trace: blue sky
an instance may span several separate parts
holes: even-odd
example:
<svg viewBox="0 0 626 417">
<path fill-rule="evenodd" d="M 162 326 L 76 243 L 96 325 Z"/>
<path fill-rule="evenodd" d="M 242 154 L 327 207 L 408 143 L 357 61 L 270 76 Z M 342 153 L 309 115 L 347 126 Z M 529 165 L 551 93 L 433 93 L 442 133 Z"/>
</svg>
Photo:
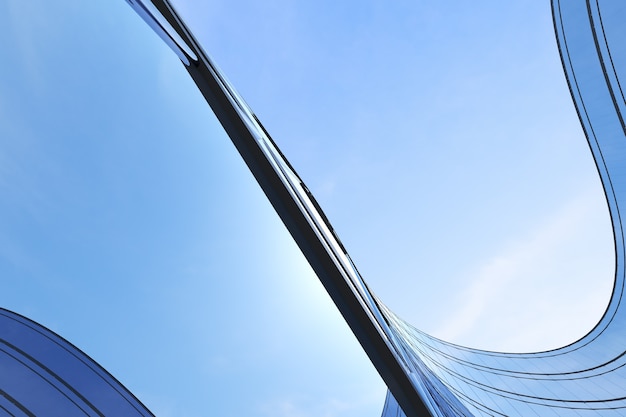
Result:
<svg viewBox="0 0 626 417">
<path fill-rule="evenodd" d="M 249 415 L 289 417 L 379 415 L 386 390 L 175 56 L 122 0 L 107 2 L 9 0 L 0 5 L 0 61 L 0 100 L 0 299 L 2 306 L 29 316 L 69 339 L 113 373 L 159 416 Z M 367 282 L 391 308 L 423 330 L 456 342 L 496 350 L 529 350 L 551 348 L 579 337 L 602 315 L 612 283 L 612 244 L 608 215 L 597 176 L 569 96 L 554 41 L 548 2 L 407 2 L 241 2 L 176 0 L 176 4 L 210 54 L 250 104 L 322 205 Z"/>
</svg>

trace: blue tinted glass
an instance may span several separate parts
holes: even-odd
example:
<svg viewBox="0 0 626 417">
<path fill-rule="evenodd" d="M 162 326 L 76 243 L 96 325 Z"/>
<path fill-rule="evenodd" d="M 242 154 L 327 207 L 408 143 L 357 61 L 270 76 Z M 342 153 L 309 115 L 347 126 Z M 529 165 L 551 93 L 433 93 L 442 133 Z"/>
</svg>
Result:
<svg viewBox="0 0 626 417">
<path fill-rule="evenodd" d="M 215 415 L 258 415 L 292 401 L 294 408 L 317 402 L 320 415 L 334 397 L 360 396 L 363 384 L 373 387 L 374 397 L 352 411 L 361 416 L 364 409 L 380 410 L 385 390 L 383 384 L 325 294 L 194 84 L 177 56 L 124 1 L 1 2 L 0 8 L 0 61 L 12 64 L 0 66 L 0 257 L 1 306 L 23 314 L 62 335 L 108 370 L 156 415 L 205 415 L 208 404 Z M 14 348 L 3 347 L 3 366 L 16 366 L 33 386 L 26 396 L 13 373 L 4 373 L 0 406 L 18 416 L 18 403 L 40 416 L 47 401 L 56 401 L 59 414 L 72 415 L 71 407 L 97 415 L 87 403 L 109 415 L 129 415 L 113 399 L 128 403 L 123 394 L 99 388 L 97 377 L 88 378 L 93 369 L 63 351 L 17 334 L 0 336 L 34 358 L 53 372 L 21 365 Z M 338 349 L 345 351 L 342 367 L 330 361 Z M 312 342 L 329 337 L 333 340 L 321 346 Z M 320 317 L 328 317 L 328 324 L 319 325 Z"/>
<path fill-rule="evenodd" d="M 223 140 L 226 132 L 390 389 L 384 408 L 383 416 L 417 415 L 452 416 L 548 416 L 621 415 L 626 405 L 620 382 L 626 377 L 624 352 L 626 312 L 622 304 L 625 275 L 623 231 L 620 209 L 626 196 L 623 162 L 626 158 L 626 128 L 623 115 L 626 106 L 621 81 L 625 68 L 624 25 L 626 7 L 619 0 L 552 2 L 555 30 L 567 81 L 606 193 L 615 236 L 616 268 L 614 292 L 604 317 L 589 334 L 568 346 L 545 352 L 522 354 L 487 352 L 450 344 L 423 333 L 393 314 L 369 289 L 315 198 L 262 126 L 255 114 L 193 39 L 166 0 L 128 1 L 177 55 L 224 128 L 223 132 L 210 117 L 210 135 Z M 39 117 L 29 128 L 77 135 L 69 139 L 76 146 L 58 147 L 54 142 L 29 161 L 41 162 L 17 188 L 41 192 L 40 200 L 17 193 L 11 195 L 25 211 L 4 206 L 8 239 L 17 253 L 24 242 L 36 242 L 23 258 L 38 259 L 40 269 L 15 268 L 20 279 L 45 271 L 54 283 L 24 280 L 33 294 L 12 303 L 21 308 L 43 305 L 74 291 L 82 304 L 73 305 L 70 315 L 86 314 L 88 327 L 95 328 L 97 321 L 117 320 L 127 333 L 101 338 L 99 343 L 130 353 L 129 334 L 140 332 L 144 338 L 166 333 L 161 326 L 169 322 L 167 337 L 180 345 L 170 358 L 145 362 L 146 369 L 198 367 L 198 354 L 189 362 L 183 348 L 199 349 L 195 343 L 186 344 L 184 334 L 193 314 L 182 314 L 138 302 L 140 294 L 160 297 L 164 306 L 177 296 L 182 299 L 178 308 L 212 303 L 210 296 L 200 296 L 199 285 L 209 295 L 222 282 L 196 280 L 191 258 L 176 264 L 176 259 L 200 249 L 187 246 L 181 253 L 174 247 L 187 244 L 198 223 L 169 223 L 175 218 L 185 220 L 189 204 L 166 205 L 162 202 L 186 197 L 179 188 L 199 172 L 185 172 L 188 177 L 159 177 L 161 168 L 181 174 L 197 156 L 189 143 L 167 142 L 172 139 L 196 137 L 181 124 L 164 127 L 158 119 L 185 116 L 173 105 L 160 110 L 133 102 L 130 92 L 117 90 L 124 99 L 107 99 L 104 110 L 86 120 L 72 115 L 91 99 L 67 97 L 62 87 L 72 79 L 91 93 L 116 89 L 115 78 L 103 71 L 103 61 L 66 67 L 54 61 L 42 71 L 36 53 L 28 69 L 41 84 L 23 82 L 21 95 L 31 97 L 17 105 L 30 105 Z M 150 415 L 149 411 L 114 378 L 63 338 L 20 316 L 3 309 L 0 332 L 1 408 L 9 414 L 42 415 L 52 408 L 65 415 Z M 88 279 L 101 279 L 96 287 L 82 288 L 80 280 L 66 280 L 82 267 L 94 264 Z M 167 90 L 173 77 L 183 85 L 181 70 L 171 70 L 171 60 L 160 69 L 171 76 L 152 81 Z M 37 51 L 79 50 L 86 38 L 77 38 L 68 49 L 67 39 Z M 147 74 L 139 61 L 128 72 L 136 77 L 135 94 L 147 94 L 138 83 Z M 178 146 L 191 148 L 173 169 L 168 163 Z M 220 317 L 243 313 L 236 308 L 228 311 L 212 311 L 205 316 Z M 196 93 L 176 102 L 204 106 Z M 156 337 L 138 357 L 150 354 L 163 340 Z M 55 89 L 51 100 L 42 102 L 40 93 L 47 88 Z M 31 151 L 9 142 L 7 150 L 16 154 Z M 103 313 L 84 307 L 104 299 Z M 74 223 L 74 207 L 82 208 L 83 223 Z M 64 172 L 84 163 L 84 176 Z M 137 269 L 155 257 L 166 261 L 144 269 Z M 118 110 L 134 115 L 123 122 L 112 111 Z M 131 204 L 136 197 L 148 199 L 142 209 Z M 112 232 L 116 240 L 99 240 L 95 235 Z M 80 151 L 96 155 L 86 164 Z M 45 181 L 49 177 L 63 182 L 64 188 Z M 112 61 L 128 64 L 129 56 L 120 56 Z M 244 332 L 245 345 L 257 339 Z M 220 176 L 224 170 L 216 168 L 208 177 Z M 177 230 L 165 235 L 157 231 L 170 227 Z M 16 163 L 12 176 L 24 175 Z M 107 190 L 108 194 L 88 194 L 93 190 Z M 122 186 L 137 181 L 131 192 Z M 259 311 L 248 306 L 243 316 Z M 69 251 L 68 241 L 80 242 Z M 221 335 L 233 329 L 220 326 Z M 115 307 L 126 303 L 122 314 Z M 2 265 L 8 271 L 16 262 Z M 232 376 L 229 368 L 220 378 Z M 86 137 L 97 145 L 86 146 Z M 251 287 L 245 290 L 261 298 Z M 127 231 L 139 225 L 134 234 Z"/>
</svg>

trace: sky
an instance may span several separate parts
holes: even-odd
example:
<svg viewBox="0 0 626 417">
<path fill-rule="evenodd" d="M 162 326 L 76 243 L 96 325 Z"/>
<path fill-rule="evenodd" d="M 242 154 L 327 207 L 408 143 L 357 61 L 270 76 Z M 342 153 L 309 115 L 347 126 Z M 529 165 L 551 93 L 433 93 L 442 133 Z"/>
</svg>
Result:
<svg viewBox="0 0 626 417">
<path fill-rule="evenodd" d="M 110 371 L 159 416 L 250 415 L 288 417 L 377 416 L 382 409 L 385 387 L 175 56 L 124 1 L 5 1 L 0 4 L 0 63 L 0 100 L 0 305 L 30 317 L 67 338 Z M 331 2 L 176 0 L 175 4 L 203 45 L 250 105 L 317 198 L 368 284 L 389 307 L 420 329 L 454 342 L 491 350 L 528 351 L 553 348 L 577 339 L 592 327 L 604 311 L 613 284 L 612 234 L 602 190 L 561 71 L 548 2 L 453 1 Z"/>
</svg>

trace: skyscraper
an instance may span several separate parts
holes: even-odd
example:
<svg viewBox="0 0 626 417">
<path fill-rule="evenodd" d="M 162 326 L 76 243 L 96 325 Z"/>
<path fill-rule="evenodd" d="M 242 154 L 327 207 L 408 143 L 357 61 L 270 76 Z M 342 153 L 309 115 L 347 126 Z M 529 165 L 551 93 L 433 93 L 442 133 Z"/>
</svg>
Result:
<svg viewBox="0 0 626 417">
<path fill-rule="evenodd" d="M 620 23 L 625 8 L 616 2 L 553 2 L 555 28 L 566 75 L 604 185 L 612 217 L 616 244 L 616 276 L 613 296 L 604 318 L 588 335 L 571 345 L 553 351 L 527 354 L 506 354 L 473 350 L 440 341 L 418 331 L 397 317 L 373 295 L 361 277 L 316 201 L 251 111 L 214 66 L 167 3 L 128 1 L 175 51 L 222 123 L 241 154 L 390 389 L 384 415 L 399 415 L 402 409 L 406 415 L 583 415 L 620 415 L 625 402 L 622 388 L 624 340 L 619 333 L 626 315 L 620 307 L 624 276 L 624 257 L 619 207 L 622 196 L 620 180 L 624 133 L 623 111 L 625 102 L 618 77 L 623 71 L 623 30 Z M 29 354 L 42 367 L 55 381 L 68 381 L 47 363 L 59 364 L 56 360 Z M 95 403 L 87 394 L 89 383 L 78 381 L 72 384 L 61 382 L 58 392 L 72 385 L 71 393 Z M 70 363 L 78 359 L 86 368 L 95 369 L 70 347 L 65 347 Z M 31 342 L 24 340 L 10 344 L 24 353 Z M 14 407 L 23 403 L 12 393 L 4 395 Z M 32 369 L 14 355 L 12 361 L 21 369 Z M 35 329 L 40 335 L 44 331 L 24 321 L 28 333 Z M 114 388 L 122 397 L 133 399 L 120 388 Z M 45 340 L 58 343 L 53 335 Z"/>
</svg>

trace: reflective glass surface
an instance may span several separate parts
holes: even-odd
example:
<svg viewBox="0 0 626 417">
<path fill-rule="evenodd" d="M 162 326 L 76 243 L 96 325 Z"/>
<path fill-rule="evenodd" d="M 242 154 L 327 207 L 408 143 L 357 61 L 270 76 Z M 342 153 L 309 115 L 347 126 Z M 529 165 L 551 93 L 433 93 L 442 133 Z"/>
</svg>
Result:
<svg viewBox="0 0 626 417">
<path fill-rule="evenodd" d="M 440 416 L 501 415 L 509 416 L 538 415 L 578 415 L 603 413 L 616 416 L 624 406 L 618 382 L 622 377 L 622 357 L 624 342 L 619 331 L 623 318 L 619 311 L 624 274 L 622 232 L 619 211 L 620 187 L 613 178 L 620 176 L 619 161 L 623 161 L 624 126 L 621 117 L 622 97 L 619 82 L 618 65 L 613 64 L 610 45 L 623 39 L 621 25 L 607 23 L 613 32 L 605 30 L 603 20 L 619 20 L 624 7 L 612 3 L 609 18 L 605 18 L 600 3 L 570 2 L 563 4 L 557 1 L 553 5 L 554 24 L 568 82 L 604 186 L 613 222 L 616 245 L 616 278 L 613 296 L 603 319 L 587 336 L 568 346 L 552 351 L 528 354 L 507 354 L 470 349 L 444 342 L 419 331 L 393 314 L 370 292 L 314 198 L 269 137 L 252 112 L 219 73 L 208 57 L 200 57 L 209 72 L 208 78 L 217 79 L 217 87 L 203 85 L 192 65 L 188 69 L 235 143 L 279 214 L 395 396 L 387 398 L 384 414 L 398 414 L 395 399 L 407 415 L 421 415 L 427 409 L 430 414 Z M 243 128 L 232 127 L 232 120 L 243 121 Z"/>
<path fill-rule="evenodd" d="M 610 44 L 623 38 L 619 24 L 611 25 L 613 39 L 604 28 L 602 7 L 598 4 L 580 2 L 553 3 L 555 28 L 567 78 L 605 188 L 613 222 L 616 244 L 616 279 L 613 297 L 604 318 L 587 336 L 568 346 L 552 351 L 528 354 L 508 354 L 475 350 L 450 344 L 424 334 L 396 316 L 374 297 L 356 269 L 314 198 L 269 137 L 252 112 L 219 73 L 207 57 L 200 57 L 209 72 L 208 78 L 217 80 L 217 86 L 207 86 L 197 80 L 201 77 L 191 65 L 188 69 L 209 102 L 293 236 L 390 388 L 406 415 L 421 415 L 426 408 L 430 414 L 446 416 L 495 415 L 515 416 L 532 415 L 578 415 L 603 413 L 616 416 L 623 407 L 619 384 L 624 342 L 619 331 L 621 318 L 619 308 L 624 275 L 622 233 L 618 210 L 620 194 L 619 185 L 614 183 L 613 176 L 619 177 L 624 130 L 620 114 L 623 98 L 619 89 L 619 73 L 612 62 Z M 384 413 L 391 415 L 399 413 L 393 398 L 388 397 Z M 622 7 L 614 7 L 609 18 L 619 20 Z M 241 128 L 231 126 L 233 119 L 243 121 Z"/>
<path fill-rule="evenodd" d="M 623 115 L 626 105 L 620 79 L 626 69 L 624 20 L 626 8 L 619 0 L 552 1 L 556 37 L 571 93 L 606 193 L 615 239 L 616 263 L 614 291 L 605 315 L 589 334 L 568 346 L 545 352 L 518 354 L 483 351 L 455 345 L 427 335 L 394 314 L 370 291 L 315 198 L 265 130 L 258 118 L 208 57 L 166 0 L 127 0 L 178 56 L 273 206 L 389 388 L 382 416 L 420 415 L 447 416 L 623 416 L 626 403 L 622 383 L 626 378 L 626 339 L 623 329 L 626 324 L 626 311 L 621 302 L 626 277 L 623 230 L 620 209 L 626 196 L 623 163 L 626 159 L 626 130 Z M 22 317 L 6 311 L 2 314 L 2 369 L 6 370 L 0 406 L 9 415 L 37 415 L 52 407 L 66 415 L 79 414 L 149 415 L 148 411 L 112 377 L 65 340 Z M 122 223 L 114 223 L 122 237 L 120 244 L 139 259 L 151 248 L 127 242 Z M 120 129 L 131 142 L 136 129 L 147 129 L 141 136 L 151 136 L 149 126 L 124 126 L 103 123 L 102 131 Z M 164 292 L 179 290 L 186 303 L 198 291 L 193 280 L 181 289 L 177 286 L 168 286 Z M 113 285 L 126 297 L 133 297 L 122 278 Z M 110 106 L 127 106 L 127 112 L 146 112 L 121 100 Z M 133 221 L 147 221 L 155 214 L 142 212 Z M 142 147 L 130 159 L 139 158 L 151 148 Z M 92 208 L 106 224 L 107 216 L 97 210 L 108 203 Z M 96 130 L 91 122 L 82 127 L 87 135 Z M 142 192 L 158 194 L 166 183 Z M 64 120 L 69 129 L 81 128 L 80 123 Z M 162 114 L 182 117 L 172 107 Z M 89 168 L 117 171 L 119 167 L 103 166 Z M 93 251 L 92 247 L 73 262 L 79 262 Z M 98 185 L 97 179 L 80 186 L 90 188 Z M 128 180 L 122 167 L 119 182 Z M 174 320 L 169 315 L 160 315 L 162 321 Z M 247 332 L 244 344 L 255 339 Z M 118 204 L 124 204 L 129 196 L 121 196 Z M 179 131 L 171 131 L 171 136 L 185 136 Z M 91 88 L 94 77 L 83 81 Z M 165 146 L 160 151 L 165 155 L 172 148 Z M 184 354 L 172 362 L 184 362 Z M 169 188 L 169 199 L 177 187 Z M 153 306 L 149 314 L 160 314 Z M 93 69 L 85 72 L 91 76 L 97 72 Z M 16 377 L 26 385 L 15 384 Z M 124 209 L 114 216 L 125 216 Z M 109 270 L 110 276 L 121 271 Z M 219 168 L 211 174 L 219 176 Z M 146 230 L 156 227 L 154 222 Z"/>
<path fill-rule="evenodd" d="M 36 416 L 47 415 L 82 416 L 86 415 L 101 416 L 111 415 L 130 416 L 153 416 L 124 386 L 83 353 L 62 338 L 39 325 L 17 314 L 4 310 L 0 310 L 0 370 L 0 410 L 10 416 Z"/>
<path fill-rule="evenodd" d="M 33 337 L 46 329 L 3 325 L 0 338 L 14 347 L 3 347 L 0 373 L 3 382 L 0 415 L 24 415 L 17 403 L 36 415 L 98 415 L 87 403 L 106 415 L 134 415 L 121 411 L 129 391 L 121 390 L 117 400 L 101 400 L 119 389 L 98 390 L 112 381 L 76 348 L 90 355 L 157 416 L 249 415 L 276 416 L 277 410 L 311 409 L 319 416 L 338 407 L 333 398 L 359 398 L 347 413 L 356 416 L 380 413 L 385 387 L 294 244 L 174 52 L 125 1 L 7 1 L 0 4 L 0 174 L 0 306 L 32 319 L 71 342 L 75 348 L 56 339 Z M 344 352 L 341 366 L 333 361 L 338 349 Z"/>
<path fill-rule="evenodd" d="M 556 35 L 567 80 L 603 184 L 611 215 L 615 239 L 616 263 L 614 291 L 605 315 L 589 334 L 572 344 L 552 351 L 524 354 L 509 354 L 476 350 L 450 344 L 424 334 L 384 308 L 384 315 L 391 321 L 390 329 L 396 336 L 398 350 L 421 376 L 417 383 L 423 385 L 432 415 L 451 416 L 463 415 L 488 416 L 550 416 L 616 416 L 624 414 L 626 406 L 622 382 L 626 377 L 624 353 L 626 349 L 626 340 L 623 330 L 626 319 L 626 311 L 621 304 L 625 277 L 623 227 L 619 208 L 624 206 L 625 191 L 624 172 L 626 133 L 623 117 L 625 101 L 620 80 L 624 74 L 623 70 L 626 6 L 620 1 L 556 1 L 552 4 Z M 394 400 L 388 397 L 385 415 L 395 416 Z"/>
</svg>

